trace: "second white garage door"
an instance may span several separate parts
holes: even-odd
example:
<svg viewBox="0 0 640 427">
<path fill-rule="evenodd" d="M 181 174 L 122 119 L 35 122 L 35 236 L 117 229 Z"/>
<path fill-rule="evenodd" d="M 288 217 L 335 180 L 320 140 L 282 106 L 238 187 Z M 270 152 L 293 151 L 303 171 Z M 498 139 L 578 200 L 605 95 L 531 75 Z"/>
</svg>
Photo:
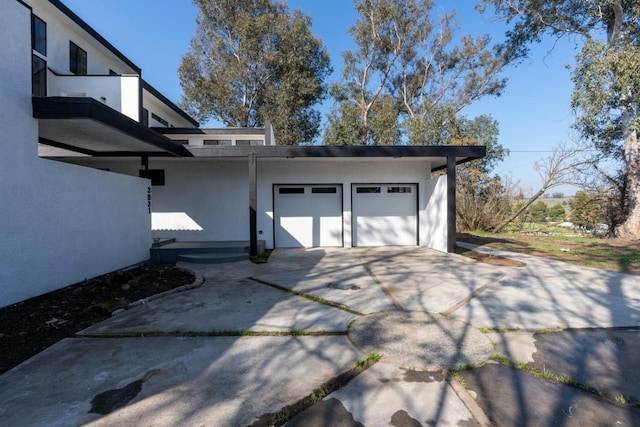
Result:
<svg viewBox="0 0 640 427">
<path fill-rule="evenodd" d="M 302 247 L 343 246 L 342 186 L 338 185 L 274 185 L 275 236 L 275 246 L 279 248 Z"/>
<path fill-rule="evenodd" d="M 417 219 L 417 184 L 359 184 L 352 186 L 353 236 L 354 246 L 416 245 L 418 236 Z"/>
</svg>

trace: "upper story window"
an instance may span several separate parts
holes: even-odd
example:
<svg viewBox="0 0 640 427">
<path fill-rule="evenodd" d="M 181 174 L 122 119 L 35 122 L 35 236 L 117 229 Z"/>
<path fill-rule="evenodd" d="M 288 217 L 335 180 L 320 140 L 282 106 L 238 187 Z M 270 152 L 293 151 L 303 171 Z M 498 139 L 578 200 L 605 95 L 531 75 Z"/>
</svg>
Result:
<svg viewBox="0 0 640 427">
<path fill-rule="evenodd" d="M 35 15 L 32 15 L 32 49 L 46 57 L 47 54 L 47 44 L 46 23 Z"/>
<path fill-rule="evenodd" d="M 231 140 L 227 140 L 217 139 L 216 140 L 210 139 L 205 139 L 203 143 L 205 144 L 203 145 L 219 145 L 228 146 L 232 145 L 232 141 Z"/>
<path fill-rule="evenodd" d="M 154 113 L 151 113 L 151 118 L 156 121 L 162 124 L 167 127 L 169 126 L 169 125 L 168 121 L 159 116 Z"/>
<path fill-rule="evenodd" d="M 260 146 L 264 145 L 263 141 L 261 140 L 239 140 L 236 140 L 235 146 Z"/>
<path fill-rule="evenodd" d="M 71 41 L 70 42 L 70 47 L 69 51 L 70 55 L 69 66 L 70 72 L 71 72 L 77 75 L 87 75 L 87 52 Z"/>
</svg>

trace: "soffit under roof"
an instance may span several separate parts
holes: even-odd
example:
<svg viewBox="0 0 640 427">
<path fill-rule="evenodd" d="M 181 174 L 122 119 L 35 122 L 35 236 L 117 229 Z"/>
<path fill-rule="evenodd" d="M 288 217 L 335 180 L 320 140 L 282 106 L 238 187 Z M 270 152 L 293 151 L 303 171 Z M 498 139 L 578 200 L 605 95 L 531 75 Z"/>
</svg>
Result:
<svg viewBox="0 0 640 427">
<path fill-rule="evenodd" d="M 39 120 L 39 141 L 43 144 L 87 155 L 100 156 L 137 156 L 141 155 L 158 156 L 175 156 L 190 155 L 183 147 L 155 131 L 150 129 L 97 101 L 90 98 L 60 97 L 33 97 L 33 116 Z"/>
<path fill-rule="evenodd" d="M 446 168 L 448 157 L 455 158 L 455 163 L 459 164 L 484 157 L 486 153 L 486 147 L 482 146 L 240 146 L 192 146 L 186 145 L 185 149 L 190 152 L 193 157 L 200 158 L 238 159 L 247 158 L 251 155 L 262 160 L 277 159 L 289 159 L 301 161 L 315 160 L 320 161 L 352 160 L 356 158 L 367 161 L 404 159 L 419 160 L 429 160 L 432 171 Z"/>
</svg>

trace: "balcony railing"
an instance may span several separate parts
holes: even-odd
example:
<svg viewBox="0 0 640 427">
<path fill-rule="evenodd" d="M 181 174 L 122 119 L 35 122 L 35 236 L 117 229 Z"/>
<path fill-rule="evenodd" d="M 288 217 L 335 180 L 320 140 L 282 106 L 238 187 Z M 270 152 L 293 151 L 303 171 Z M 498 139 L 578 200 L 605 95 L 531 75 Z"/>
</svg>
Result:
<svg viewBox="0 0 640 427">
<path fill-rule="evenodd" d="M 48 96 L 89 97 L 102 102 L 108 106 L 139 122 L 140 102 L 140 90 L 141 80 L 139 75 L 135 74 L 109 75 L 64 75 L 48 69 Z"/>
</svg>

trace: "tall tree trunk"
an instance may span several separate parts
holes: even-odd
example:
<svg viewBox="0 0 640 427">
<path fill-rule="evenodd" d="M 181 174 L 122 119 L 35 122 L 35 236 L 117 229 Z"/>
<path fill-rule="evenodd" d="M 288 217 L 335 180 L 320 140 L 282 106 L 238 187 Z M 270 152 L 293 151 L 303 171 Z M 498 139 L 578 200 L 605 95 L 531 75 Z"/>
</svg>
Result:
<svg viewBox="0 0 640 427">
<path fill-rule="evenodd" d="M 622 112 L 622 122 L 624 141 L 624 153 L 626 166 L 628 197 L 628 204 L 627 217 L 625 221 L 618 229 L 618 233 L 620 237 L 634 239 L 640 239 L 640 141 L 638 141 L 638 132 L 630 127 L 633 117 L 631 109 L 624 109 Z"/>
</svg>

